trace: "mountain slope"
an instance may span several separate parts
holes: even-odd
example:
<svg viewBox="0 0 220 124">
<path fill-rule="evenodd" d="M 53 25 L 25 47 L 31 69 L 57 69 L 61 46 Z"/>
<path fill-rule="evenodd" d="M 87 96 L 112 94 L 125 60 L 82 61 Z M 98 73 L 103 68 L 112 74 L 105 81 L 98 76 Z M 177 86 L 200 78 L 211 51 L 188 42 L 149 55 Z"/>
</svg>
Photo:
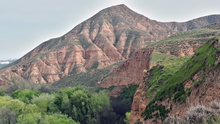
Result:
<svg viewBox="0 0 220 124">
<path fill-rule="evenodd" d="M 209 16 L 182 23 L 164 23 L 153 21 L 141 15 L 134 12 L 124 5 L 118 5 L 103 10 L 74 28 L 70 32 L 59 38 L 52 39 L 41 44 L 33 50 L 17 61 L 2 69 L 0 75 L 0 80 L 9 82 L 14 77 L 26 79 L 34 83 L 52 83 L 69 76 L 76 72 L 87 72 L 91 68 L 101 68 L 129 58 L 134 51 L 150 44 L 158 41 L 178 32 L 200 27 L 212 23 L 220 21 L 218 15 Z"/>
<path fill-rule="evenodd" d="M 167 74 L 166 69 L 166 64 L 164 68 L 160 68 L 154 67 L 146 73 L 146 79 L 139 87 L 134 97 L 130 119 L 130 123 L 133 124 L 137 121 L 141 121 L 146 120 L 145 123 L 161 123 L 169 116 L 174 117 L 178 117 L 183 118 L 188 107 L 198 104 L 208 105 L 212 100 L 219 100 L 220 98 L 218 95 L 219 83 L 219 79 L 218 81 L 220 67 L 219 64 L 220 60 L 219 47 L 220 47 L 219 40 L 220 37 L 218 35 L 210 39 L 209 39 L 207 43 L 197 49 L 194 56 L 183 64 L 177 71 L 171 74 Z"/>
<path fill-rule="evenodd" d="M 166 54 L 169 54 L 177 56 L 193 55 L 196 49 L 197 48 L 205 43 L 210 37 L 215 35 L 220 32 L 220 23 L 216 23 L 214 24 L 200 28 L 188 31 L 182 32 L 177 33 L 165 39 L 158 42 L 153 43 L 147 46 L 146 48 L 155 48 L 155 52 Z"/>
<path fill-rule="evenodd" d="M 163 40 L 150 44 L 146 47 L 141 50 L 138 50 L 132 55 L 138 54 L 135 56 L 130 58 L 117 68 L 115 74 L 114 72 L 114 76 L 110 76 L 103 80 L 101 84 L 101 87 L 106 88 L 113 86 L 119 86 L 114 88 L 114 89 L 118 89 L 119 87 L 123 85 L 127 86 L 134 85 L 138 85 L 142 83 L 143 82 L 143 78 L 144 72 L 145 72 L 152 67 L 158 64 L 166 64 L 166 61 L 169 61 L 168 66 L 172 65 L 174 69 L 175 65 L 182 65 L 179 63 L 175 63 L 175 60 L 178 60 L 179 56 L 187 56 L 183 58 L 189 58 L 188 56 L 194 55 L 195 50 L 200 46 L 201 46 L 209 39 L 214 35 L 218 34 L 220 28 L 220 24 L 218 23 L 217 23 L 212 25 L 201 28 L 183 32 L 177 33 Z M 141 51 L 143 51 L 147 54 L 150 50 L 151 51 L 149 55 L 145 56 L 141 54 Z M 173 70 L 169 68 L 168 72 L 173 72 Z M 174 60 L 174 65 L 170 64 L 173 63 L 172 60 Z M 182 60 L 183 61 L 186 59 Z"/>
</svg>

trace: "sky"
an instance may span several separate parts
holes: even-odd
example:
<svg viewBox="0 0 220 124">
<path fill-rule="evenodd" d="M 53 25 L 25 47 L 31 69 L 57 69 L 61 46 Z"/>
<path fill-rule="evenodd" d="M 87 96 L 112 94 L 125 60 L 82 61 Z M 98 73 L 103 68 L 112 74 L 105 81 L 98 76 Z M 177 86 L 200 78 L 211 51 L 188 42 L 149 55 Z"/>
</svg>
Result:
<svg viewBox="0 0 220 124">
<path fill-rule="evenodd" d="M 134 11 L 147 17 L 153 20 L 156 20 L 162 22 L 169 22 L 174 21 L 179 22 L 183 22 L 200 17 L 215 14 L 220 14 L 220 0 L 0 0 L 0 59 L 11 59 L 20 58 L 39 45 L 43 42 L 53 38 L 59 37 L 65 34 L 82 22 L 91 17 L 103 9 L 115 5 L 124 4 Z"/>
</svg>

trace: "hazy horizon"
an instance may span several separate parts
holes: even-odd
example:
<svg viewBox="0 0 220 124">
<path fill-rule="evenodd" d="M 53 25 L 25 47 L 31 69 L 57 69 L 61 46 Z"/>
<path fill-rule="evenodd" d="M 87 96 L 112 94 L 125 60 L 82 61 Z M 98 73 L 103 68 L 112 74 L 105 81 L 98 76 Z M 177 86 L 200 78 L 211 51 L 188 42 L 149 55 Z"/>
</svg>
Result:
<svg viewBox="0 0 220 124">
<path fill-rule="evenodd" d="M 177 1 L 173 0 L 166 0 L 162 1 L 156 0 L 152 1 L 148 0 L 114 0 L 110 1 L 104 0 L 82 0 L 78 1 L 74 0 L 66 0 L 62 1 L 56 0 L 49 0 L 45 1 L 41 0 L 19 0 L 15 1 L 11 0 L 4 1 L 0 1 L 0 27 L 1 25 L 0 32 L 1 35 L 0 40 L 0 59 L 18 59 L 23 56 L 36 47 L 42 43 L 50 39 L 62 36 L 68 32 L 76 26 L 94 15 L 103 9 L 110 7 L 115 5 L 124 4 L 134 11 L 147 17 L 153 20 L 164 22 L 183 22 L 191 20 L 199 17 L 211 15 L 216 14 L 220 14 L 220 7 L 218 7 L 220 1 L 214 0 L 205 0 L 201 1 L 197 0 L 181 0 Z"/>
</svg>

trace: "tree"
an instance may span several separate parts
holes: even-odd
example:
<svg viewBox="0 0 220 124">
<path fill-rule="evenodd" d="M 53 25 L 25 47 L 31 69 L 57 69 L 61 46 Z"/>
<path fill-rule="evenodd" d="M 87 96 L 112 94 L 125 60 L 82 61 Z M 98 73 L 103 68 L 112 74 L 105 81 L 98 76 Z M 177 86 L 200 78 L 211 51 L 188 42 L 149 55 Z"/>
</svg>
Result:
<svg viewBox="0 0 220 124">
<path fill-rule="evenodd" d="M 29 114 L 19 115 L 19 116 L 17 120 L 17 124 L 80 124 L 71 119 L 67 117 L 67 115 L 58 114 L 48 115 L 43 115 L 40 113 L 31 113 L 33 114 Z"/>
<path fill-rule="evenodd" d="M 3 124 L 14 124 L 16 121 L 17 117 L 16 113 L 10 110 L 11 109 L 4 108 L 0 108 L 0 123 Z"/>
<path fill-rule="evenodd" d="M 22 114 L 22 110 L 23 111 L 25 107 L 25 103 L 17 99 L 12 99 L 11 97 L 7 96 L 2 96 L 4 97 L 0 97 L 0 108 L 7 108 L 15 112 L 17 115 Z"/>
<path fill-rule="evenodd" d="M 99 92 L 98 94 L 96 93 L 93 94 L 83 88 L 84 87 L 79 86 L 77 87 L 71 88 L 67 88 L 60 90 L 60 94 L 56 96 L 55 101 L 55 103 L 63 113 L 68 114 L 68 116 L 74 118 L 72 119 L 78 121 L 83 124 L 86 123 L 98 123 L 98 115 L 102 108 L 106 106 L 109 106 L 109 102 L 110 103 L 108 94 L 104 91 Z"/>
<path fill-rule="evenodd" d="M 17 99 L 12 99 L 11 97 L 7 96 L 2 96 L 4 97 L 0 97 L 0 108 L 5 108 L 9 109 L 14 112 L 17 114 L 15 115 L 25 114 L 34 113 L 38 112 L 38 107 L 36 105 L 32 104 L 26 104 L 23 102 Z"/>
<path fill-rule="evenodd" d="M 33 100 L 32 98 L 31 103 L 35 104 L 40 108 L 40 112 L 43 114 L 45 114 L 49 112 L 50 113 L 54 113 L 59 112 L 59 111 L 58 107 L 54 104 L 55 96 L 54 94 L 43 93 L 38 96 L 33 96 Z"/>
<path fill-rule="evenodd" d="M 33 113 L 29 114 L 23 114 L 19 115 L 17 119 L 17 123 L 15 124 L 38 124 L 38 122 L 40 122 L 42 115 L 41 117 L 41 113 Z"/>
<path fill-rule="evenodd" d="M 115 113 L 111 107 L 106 107 L 100 112 L 99 116 L 99 120 L 101 124 L 112 124 L 117 123 L 117 117 L 118 117 L 116 113 Z"/>
<path fill-rule="evenodd" d="M 71 110 L 70 107 L 71 109 L 71 104 L 69 99 L 66 93 L 65 95 L 64 93 L 63 98 L 61 105 L 61 110 L 63 114 L 71 115 Z"/>
<path fill-rule="evenodd" d="M 12 96 L 14 99 L 18 99 L 24 102 L 25 103 L 30 103 L 30 100 L 34 97 L 32 96 L 37 96 L 41 94 L 39 91 L 35 90 L 18 90 L 14 92 L 13 91 Z"/>
<path fill-rule="evenodd" d="M 5 94 L 2 90 L 0 86 L 0 96 L 5 96 Z"/>
<path fill-rule="evenodd" d="M 127 124 L 129 124 L 129 117 L 131 113 L 130 112 L 126 112 L 124 122 Z"/>
<path fill-rule="evenodd" d="M 54 114 L 53 117 L 54 117 L 51 123 L 52 124 L 81 124 L 78 122 L 76 122 L 70 118 L 67 117 L 67 115 L 58 114 Z"/>
</svg>

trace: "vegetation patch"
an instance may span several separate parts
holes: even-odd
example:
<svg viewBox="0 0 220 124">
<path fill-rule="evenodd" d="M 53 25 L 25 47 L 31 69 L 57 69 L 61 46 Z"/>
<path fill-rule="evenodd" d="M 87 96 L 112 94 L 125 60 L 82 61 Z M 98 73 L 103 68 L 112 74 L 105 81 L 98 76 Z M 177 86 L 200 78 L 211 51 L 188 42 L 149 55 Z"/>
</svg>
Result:
<svg viewBox="0 0 220 124">
<path fill-rule="evenodd" d="M 135 93 L 136 92 L 138 87 L 140 86 L 138 85 L 133 85 L 129 86 L 127 89 L 127 87 L 123 89 L 123 91 L 120 95 L 120 97 L 124 98 L 133 97 Z"/>
<path fill-rule="evenodd" d="M 149 88 L 146 95 L 147 97 L 151 97 L 154 96 L 157 91 L 161 89 L 161 85 L 169 79 L 175 73 L 176 73 L 181 66 L 190 58 L 190 56 L 180 57 L 176 57 L 171 55 L 167 55 L 158 53 L 153 53 L 151 63 L 160 64 L 157 66 L 155 66 L 151 68 L 152 69 L 148 71 L 149 75 L 148 74 L 146 78 L 148 79 L 146 82 L 146 83 L 149 87 Z"/>
<path fill-rule="evenodd" d="M 190 94 L 192 92 L 192 88 L 188 88 L 185 92 L 184 87 L 182 83 L 180 85 L 179 83 L 179 87 L 178 85 L 176 89 L 175 88 L 176 92 L 174 96 L 173 101 L 176 101 L 174 102 L 178 101 L 180 103 L 184 103 L 189 93 Z"/>
<path fill-rule="evenodd" d="M 161 105 L 153 104 L 155 105 L 151 105 L 151 107 L 147 110 L 149 111 L 144 111 L 145 117 L 145 119 L 151 118 L 155 117 L 161 119 L 162 121 L 165 120 L 166 116 L 167 117 L 169 116 L 167 115 L 170 111 L 172 107 L 170 109 L 166 109 L 165 106 Z"/>
<path fill-rule="evenodd" d="M 90 69 L 97 69 L 99 65 L 99 62 L 97 61 L 95 61 Z"/>
</svg>

